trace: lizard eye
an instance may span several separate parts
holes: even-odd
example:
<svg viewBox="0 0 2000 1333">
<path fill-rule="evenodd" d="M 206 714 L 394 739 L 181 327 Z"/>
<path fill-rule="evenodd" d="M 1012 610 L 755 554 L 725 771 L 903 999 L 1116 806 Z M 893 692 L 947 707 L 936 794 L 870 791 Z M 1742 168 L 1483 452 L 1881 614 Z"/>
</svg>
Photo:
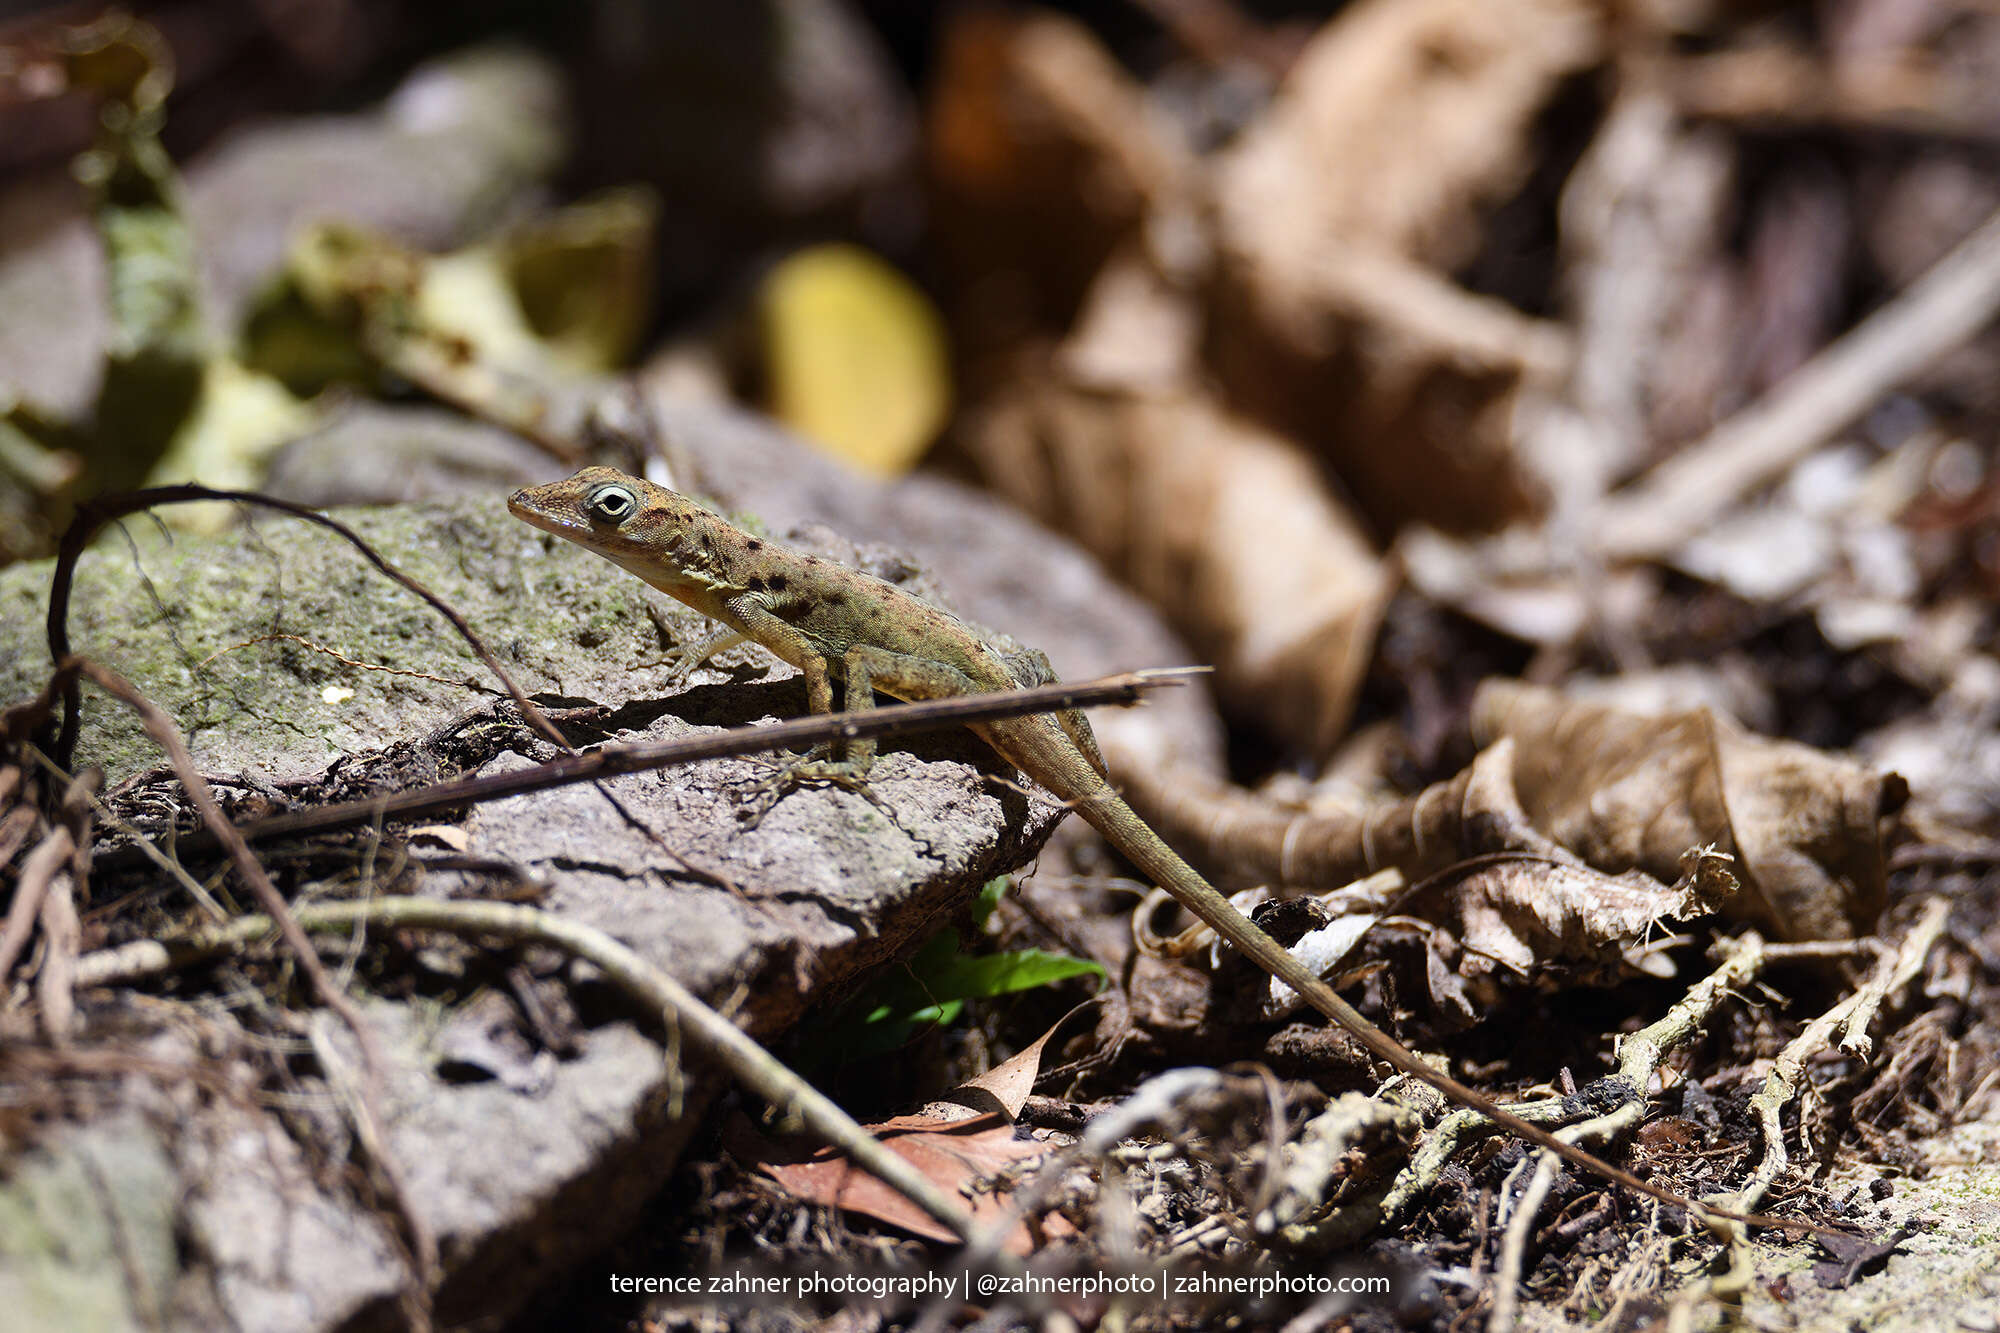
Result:
<svg viewBox="0 0 2000 1333">
<path fill-rule="evenodd" d="M 591 517 L 612 523 L 620 523 L 634 515 L 638 509 L 637 498 L 632 490 L 624 486 L 614 484 L 604 486 L 591 494 L 586 501 L 585 508 Z"/>
</svg>

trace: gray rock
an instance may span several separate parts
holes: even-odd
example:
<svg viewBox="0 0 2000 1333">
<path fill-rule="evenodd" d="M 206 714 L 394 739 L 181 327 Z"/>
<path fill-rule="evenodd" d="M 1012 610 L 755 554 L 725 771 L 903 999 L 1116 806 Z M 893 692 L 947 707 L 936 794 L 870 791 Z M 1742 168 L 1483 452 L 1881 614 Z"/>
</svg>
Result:
<svg viewBox="0 0 2000 1333">
<path fill-rule="evenodd" d="M 1052 801 L 984 780 L 999 763 L 965 732 L 892 744 L 876 766 L 872 802 L 847 791 L 798 791 L 751 829 L 738 819 L 739 787 L 763 772 L 752 760 L 715 761 L 608 783 L 624 813 L 591 785 L 538 793 L 480 807 L 463 822 L 471 854 L 514 862 L 546 887 L 543 909 L 608 931 L 767 1039 L 929 935 L 987 879 L 1030 859 L 1062 814 Z M 74 647 L 120 669 L 179 720 L 206 772 L 310 780 L 340 760 L 351 785 L 439 776 L 466 753 L 493 771 L 530 760 L 481 736 L 539 753 L 460 680 L 484 678 L 476 660 L 425 605 L 376 574 L 342 542 L 306 523 L 266 514 L 224 539 L 166 538 L 142 520 L 89 553 L 80 568 L 70 622 Z M 545 1080 L 451 1077 L 450 1002 L 367 997 L 363 1006 L 387 1055 L 389 1135 L 415 1205 L 444 1246 L 446 1320 L 501 1319 L 535 1288 L 619 1234 L 663 1181 L 723 1079 L 698 1060 L 670 1069 L 649 1016 L 600 1020 Z M 308 1104 L 279 1118 L 247 1098 L 193 1098 L 141 1077 L 122 1082 L 83 1123 L 53 1130 L 38 1149 L 52 1171 L 74 1171 L 79 1137 L 139 1115 L 150 1128 L 133 1142 L 168 1163 L 151 1233 L 187 1238 L 156 1284 L 166 1326 L 316 1330 L 391 1322 L 401 1269 L 378 1203 L 356 1196 L 338 1100 L 315 1076 L 297 1077 Z M 675 639 L 702 632 L 696 618 L 606 562 L 510 519 L 500 485 L 455 500 L 340 513 L 387 557 L 458 606 L 530 692 L 605 706 L 595 725 L 613 739 L 655 738 L 797 714 L 805 701 L 792 672 L 753 647 L 737 648 L 676 693 L 665 687 L 661 622 Z M 852 477 L 754 418 L 713 410 L 671 410 L 666 421 L 731 507 L 763 509 L 768 532 L 815 520 L 888 543 L 858 550 L 877 572 L 918 581 L 918 563 L 934 564 L 963 610 L 1045 645 L 1072 674 L 1184 660 L 1155 622 L 1061 540 L 951 482 L 912 479 L 890 489 Z M 17 699 L 42 683 L 47 563 L 0 570 L 0 698 Z M 77 1271 L 78 1246 L 47 1240 L 0 1256 L 0 1291 L 74 1282 L 116 1328 L 121 1269 Z M 231 1011 L 205 1003 L 173 1010 L 204 1031 L 199 1066 L 237 1087 L 257 1087 L 271 1067 Z M 87 692 L 80 760 L 105 764 L 114 782 L 154 767 L 159 758 L 124 712 Z M 86 1045 L 113 1019 L 164 1042 L 162 999 L 134 1013 L 114 992 L 84 995 Z M 475 990 L 486 963 L 472 947 L 440 941 L 421 949 L 419 962 Z M 43 1215 L 20 1158 L 0 1190 L 0 1214 Z M 418 892 L 471 892 L 482 882 L 460 869 L 423 874 Z M 590 969 L 543 960 L 547 978 L 575 987 Z M 1170 700 L 1149 713 L 1200 715 L 1191 700 Z"/>
</svg>

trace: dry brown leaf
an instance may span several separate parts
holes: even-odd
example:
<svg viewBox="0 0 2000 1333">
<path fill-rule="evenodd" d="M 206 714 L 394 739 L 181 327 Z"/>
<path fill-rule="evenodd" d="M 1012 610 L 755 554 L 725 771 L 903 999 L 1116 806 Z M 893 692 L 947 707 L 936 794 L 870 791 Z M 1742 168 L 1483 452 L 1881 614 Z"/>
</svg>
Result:
<svg viewBox="0 0 2000 1333">
<path fill-rule="evenodd" d="M 1097 1004 L 1093 999 L 1073 1007 L 1032 1043 L 1001 1064 L 979 1076 L 961 1083 L 937 1102 L 926 1108 L 927 1113 L 943 1109 L 959 1108 L 958 1117 L 967 1111 L 978 1113 L 997 1107 L 1009 1121 L 1017 1118 L 1031 1093 L 1039 1073 L 1041 1060 L 1046 1044 L 1071 1018 Z"/>
<path fill-rule="evenodd" d="M 1513 794 L 1514 741 L 1503 738 L 1456 778 L 1413 798 L 1366 812 L 1286 811 L 1240 792 L 1232 805 L 1210 809 L 1210 830 L 1228 830 L 1235 869 L 1297 885 L 1334 879 L 1342 867 L 1385 863 L 1423 881 L 1386 899 L 1375 875 L 1316 900 L 1336 917 L 1288 946 L 1311 970 L 1324 977 L 1370 969 L 1415 940 L 1436 1006 L 1462 1024 L 1523 982 L 1553 989 L 1580 984 L 1609 985 L 1639 972 L 1658 973 L 1665 961 L 1647 948 L 1666 924 L 1729 909 L 1740 889 L 1726 853 L 1688 849 L 1671 888 L 1638 869 L 1614 876 L 1590 867 L 1534 830 Z M 1147 950 L 1156 956 L 1184 957 L 1213 939 L 1199 927 Z M 1280 1016 L 1298 1006 L 1292 990 L 1272 980 L 1265 1005 L 1266 1016 Z"/>
<path fill-rule="evenodd" d="M 1168 279 L 1154 254 L 1134 243 L 1113 256 L 1096 277 L 1074 328 L 1056 353 L 1059 371 L 1079 386 L 1106 390 L 1177 391 L 1198 382 L 1202 315 L 1186 281 Z"/>
<path fill-rule="evenodd" d="M 1218 290 L 1210 345 L 1214 370 L 1233 402 L 1324 453 L 1368 517 L 1385 531 L 1416 520 L 1454 531 L 1492 529 L 1539 512 L 1545 501 L 1542 483 L 1515 450 L 1514 426 L 1526 403 L 1540 400 L 1565 371 L 1570 342 L 1558 326 L 1521 315 L 1498 301 L 1472 295 L 1405 259 L 1366 251 L 1323 254 L 1308 272 L 1285 271 L 1250 257 L 1228 272 Z"/>
<path fill-rule="evenodd" d="M 934 214 L 930 230 L 962 359 L 975 363 L 1031 334 L 1065 331 L 1103 262 L 1161 200 L 1186 189 L 1194 170 L 1191 155 L 1172 127 L 1150 107 L 1141 89 L 1081 24 L 1058 16 L 962 6 L 949 20 L 927 119 L 927 162 Z"/>
<path fill-rule="evenodd" d="M 1505 737 L 1481 752 L 1465 771 L 1410 798 L 1364 806 L 1320 798 L 1310 806 L 1279 800 L 1185 771 L 1139 770 L 1123 775 L 1133 807 L 1176 845 L 1190 848 L 1226 882 L 1260 881 L 1289 888 L 1316 889 L 1344 886 L 1337 902 L 1352 902 L 1352 882 L 1385 870 L 1398 870 L 1407 881 L 1421 884 L 1454 869 L 1501 862 L 1565 868 L 1586 876 L 1585 883 L 1614 883 L 1536 827 L 1515 794 L 1515 740 Z M 1658 896 L 1668 891 L 1642 874 L 1624 883 L 1628 890 Z M 1301 941 L 1315 970 L 1328 971 L 1342 963 L 1341 957 L 1320 955 Z M 1706 899 L 1720 903 L 1713 875 L 1701 887 Z M 1362 910 L 1386 915 L 1387 909 L 1370 901 Z"/>
<path fill-rule="evenodd" d="M 1386 529 L 1416 518 L 1450 529 L 1488 529 L 1536 511 L 1542 500 L 1534 478 L 1513 455 L 1512 422 L 1523 397 L 1561 373 L 1569 348 L 1559 329 L 1454 287 L 1441 272 L 1468 257 L 1480 234 L 1479 210 L 1518 190 L 1532 161 L 1531 128 L 1560 84 L 1602 56 L 1601 8 L 1584 0 L 1529 0 L 1499 7 L 1479 0 L 1365 0 L 1323 28 L 1294 68 L 1273 107 L 1216 165 L 1211 183 L 1220 265 L 1208 346 L 1232 399 L 1326 452 L 1369 516 Z"/>
<path fill-rule="evenodd" d="M 1659 877 L 1691 846 L 1712 845 L 1737 857 L 1745 892 L 1733 911 L 1783 939 L 1849 938 L 1870 932 L 1887 899 L 1882 824 L 1908 796 L 1902 779 L 1797 743 L 1752 735 L 1705 709 L 1655 718 L 1572 701 L 1553 691 L 1502 681 L 1488 681 L 1474 700 L 1474 729 L 1481 739 L 1511 738 L 1515 744 L 1514 779 L 1521 805 L 1544 834 L 1604 871 L 1637 867 Z"/>
<path fill-rule="evenodd" d="M 1280 439 L 1193 393 L 1092 391 L 1033 375 L 971 416 L 961 435 L 990 485 L 1084 545 L 1172 618 L 1201 659 L 1217 665 L 1219 689 L 1274 730 L 1322 750 L 1332 746 L 1346 726 L 1395 577 L 1321 481 L 1313 464 Z"/>
<path fill-rule="evenodd" d="M 1014 1126 L 996 1113 L 945 1123 L 926 1116 L 904 1116 L 867 1127 L 889 1151 L 907 1160 L 948 1195 L 959 1195 L 978 1224 L 990 1224 L 1007 1214 L 1007 1194 L 983 1186 L 1009 1168 L 1047 1154 L 1051 1145 L 1017 1137 Z M 801 1158 L 757 1134 L 740 1118 L 729 1127 L 729 1150 L 742 1161 L 755 1165 L 800 1199 L 866 1215 L 928 1239 L 952 1243 L 959 1238 L 893 1188 L 859 1168 L 833 1148 L 823 1147 Z M 1010 1254 L 1027 1255 L 1036 1249 L 1036 1237 L 1025 1223 L 1017 1223 L 1005 1246 Z M 1046 1215 L 1041 1228 L 1043 1236 L 1071 1235 L 1075 1231 L 1059 1213 Z"/>
</svg>

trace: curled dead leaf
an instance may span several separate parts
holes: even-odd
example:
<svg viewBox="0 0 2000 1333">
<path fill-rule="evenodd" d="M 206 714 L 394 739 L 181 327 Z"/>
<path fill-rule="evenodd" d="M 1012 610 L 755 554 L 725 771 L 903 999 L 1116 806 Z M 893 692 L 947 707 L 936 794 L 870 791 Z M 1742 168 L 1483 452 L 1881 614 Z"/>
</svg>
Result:
<svg viewBox="0 0 2000 1333">
<path fill-rule="evenodd" d="M 1325 889 L 1393 867 L 1414 882 L 1476 856 L 1520 852 L 1556 860 L 1575 859 L 1535 827 L 1513 792 L 1514 744 L 1504 739 L 1481 752 L 1465 771 L 1408 799 L 1364 805 L 1328 800 L 1308 806 L 1280 801 L 1186 769 L 1121 772 L 1133 807 L 1177 846 L 1186 846 L 1228 882 L 1267 882 L 1286 887 Z"/>
<path fill-rule="evenodd" d="M 1217 203 L 1223 231 L 1295 269 L 1331 244 L 1377 247 L 1449 268 L 1467 259 L 1481 232 L 1477 209 L 1516 190 L 1531 165 L 1531 123 L 1562 81 L 1601 58 L 1603 9 L 1589 0 L 1528 0 L 1497 6 L 1482 0 L 1363 0 L 1321 28 L 1295 63 L 1270 110 L 1230 149 L 1218 173 Z"/>
<path fill-rule="evenodd" d="M 1691 854 L 1688 872 L 1671 888 L 1635 871 L 1613 877 L 1584 866 L 1505 856 L 1482 859 L 1418 888 L 1386 924 L 1417 922 L 1430 998 L 1439 1016 L 1465 1026 L 1492 1012 L 1510 990 L 1528 987 L 1550 994 L 1581 985 L 1611 986 L 1637 975 L 1671 975 L 1671 964 L 1653 948 L 1668 935 L 1667 924 L 1709 915 L 1736 895 L 1727 857 L 1708 851 Z M 1377 935 L 1382 952 L 1393 951 L 1394 940 Z"/>
<path fill-rule="evenodd" d="M 1662 881 L 1675 876 L 1688 849 L 1711 846 L 1736 857 L 1744 891 L 1728 912 L 1782 939 L 1851 938 L 1870 931 L 1886 900 L 1884 835 L 1909 793 L 1902 778 L 1797 743 L 1754 736 L 1705 709 L 1650 719 L 1512 682 L 1490 681 L 1474 702 L 1474 733 L 1490 742 L 1465 771 L 1406 800 L 1366 806 L 1290 805 L 1190 772 L 1134 771 L 1124 776 L 1133 805 L 1169 838 L 1192 849 L 1225 880 L 1323 888 L 1392 866 L 1416 881 L 1474 856 L 1523 852 L 1588 865 L 1609 875 L 1638 869 Z"/>
<path fill-rule="evenodd" d="M 980 1112 L 996 1108 L 1010 1121 L 1018 1118 L 1038 1078 L 1042 1056 L 1047 1043 L 1071 1018 L 1097 1004 L 1095 999 L 1073 1007 L 1032 1043 L 1001 1064 L 981 1075 L 963 1082 L 939 1101 L 926 1108 L 927 1113 L 943 1110 L 953 1112 L 952 1118 L 961 1118 L 967 1111 Z"/>
<path fill-rule="evenodd" d="M 1593 865 L 1609 872 L 1635 866 L 1659 877 L 1692 845 L 1713 845 L 1736 856 L 1745 894 L 1734 912 L 1782 939 L 1849 938 L 1869 932 L 1886 901 L 1883 825 L 1908 796 L 1901 778 L 1804 745 L 1752 735 L 1706 709 L 1649 718 L 1513 682 L 1488 681 L 1475 698 L 1472 721 L 1479 737 L 1515 741 L 1514 787 L 1537 828 Z"/>
<path fill-rule="evenodd" d="M 1273 1237 L 1289 1250 L 1318 1252 L 1357 1242 L 1381 1223 L 1380 1203 L 1421 1130 L 1421 1119 L 1412 1110 L 1380 1098 L 1348 1091 L 1308 1122 L 1295 1140 L 1284 1145 L 1273 1199 L 1253 1220 L 1258 1234 Z"/>
<path fill-rule="evenodd" d="M 1668 887 L 1637 871 L 1613 877 L 1573 861 L 1530 854 L 1498 854 L 1471 859 L 1410 889 L 1388 911 L 1341 917 L 1300 939 L 1291 949 L 1320 971 L 1346 970 L 1417 947 L 1433 1006 L 1451 1023 L 1467 1027 L 1498 1004 L 1509 990 L 1531 986 L 1548 993 L 1579 985 L 1610 986 L 1638 974 L 1671 974 L 1671 965 L 1652 947 L 1666 938 L 1665 925 L 1709 915 L 1724 907 L 1738 892 L 1728 856 L 1704 848 L 1686 855 L 1680 880 Z M 1300 1001 L 1290 989 L 1273 980 L 1266 1012 L 1275 1017 L 1296 1010 Z"/>
</svg>

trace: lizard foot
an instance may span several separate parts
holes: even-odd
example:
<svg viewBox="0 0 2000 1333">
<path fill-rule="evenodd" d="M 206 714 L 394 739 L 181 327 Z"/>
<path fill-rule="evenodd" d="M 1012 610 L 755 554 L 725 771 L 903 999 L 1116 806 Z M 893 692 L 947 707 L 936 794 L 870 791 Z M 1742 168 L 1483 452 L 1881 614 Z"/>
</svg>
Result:
<svg viewBox="0 0 2000 1333">
<path fill-rule="evenodd" d="M 837 787 L 854 792 L 886 813 L 893 813 L 867 782 L 866 767 L 851 760 L 836 761 L 822 757 L 827 753 L 826 747 L 815 747 L 807 756 L 753 761 L 768 769 L 767 774 L 744 787 L 745 804 L 736 813 L 747 827 L 754 828 L 788 793 L 806 787 Z"/>
</svg>

